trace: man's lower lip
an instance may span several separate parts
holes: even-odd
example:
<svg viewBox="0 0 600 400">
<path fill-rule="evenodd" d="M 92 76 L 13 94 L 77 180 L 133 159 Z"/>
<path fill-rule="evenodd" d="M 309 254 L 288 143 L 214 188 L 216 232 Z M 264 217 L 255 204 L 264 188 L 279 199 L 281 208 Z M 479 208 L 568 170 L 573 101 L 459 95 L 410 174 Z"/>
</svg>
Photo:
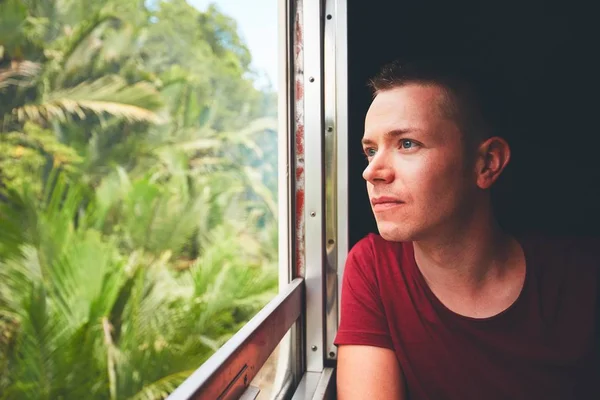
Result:
<svg viewBox="0 0 600 400">
<path fill-rule="evenodd" d="M 376 204 L 373 206 L 373 210 L 376 211 L 382 211 L 397 207 L 402 205 L 405 203 L 399 202 L 390 202 L 388 203 L 382 203 Z"/>
</svg>

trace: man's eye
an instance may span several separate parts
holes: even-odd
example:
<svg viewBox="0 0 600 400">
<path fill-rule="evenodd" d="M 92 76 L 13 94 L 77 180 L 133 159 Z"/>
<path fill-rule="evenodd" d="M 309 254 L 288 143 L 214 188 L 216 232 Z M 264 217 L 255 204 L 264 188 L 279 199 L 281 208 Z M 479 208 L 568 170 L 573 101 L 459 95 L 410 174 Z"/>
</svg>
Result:
<svg viewBox="0 0 600 400">
<path fill-rule="evenodd" d="M 412 149 L 412 148 L 416 147 L 416 143 L 413 141 L 409 139 L 405 139 L 401 140 L 401 147 L 404 149 Z"/>
<path fill-rule="evenodd" d="M 364 151 L 366 156 L 368 157 L 372 157 L 375 156 L 376 152 L 377 151 L 373 148 L 366 148 Z"/>
</svg>

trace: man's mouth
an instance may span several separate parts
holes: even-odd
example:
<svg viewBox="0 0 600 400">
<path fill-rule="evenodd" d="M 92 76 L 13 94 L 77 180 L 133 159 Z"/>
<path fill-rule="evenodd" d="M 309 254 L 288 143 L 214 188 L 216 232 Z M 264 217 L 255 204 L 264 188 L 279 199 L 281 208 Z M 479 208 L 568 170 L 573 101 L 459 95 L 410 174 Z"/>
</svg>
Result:
<svg viewBox="0 0 600 400">
<path fill-rule="evenodd" d="M 374 198 L 371 201 L 372 206 L 374 211 L 382 211 L 397 207 L 401 205 L 406 204 L 403 201 L 397 198 L 385 196 Z"/>
</svg>

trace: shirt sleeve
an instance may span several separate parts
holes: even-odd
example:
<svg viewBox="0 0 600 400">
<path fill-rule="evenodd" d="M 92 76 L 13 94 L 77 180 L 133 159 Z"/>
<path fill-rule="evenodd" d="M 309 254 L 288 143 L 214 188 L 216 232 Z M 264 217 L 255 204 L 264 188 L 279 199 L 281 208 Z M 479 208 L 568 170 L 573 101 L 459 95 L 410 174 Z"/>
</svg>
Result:
<svg viewBox="0 0 600 400">
<path fill-rule="evenodd" d="M 390 335 L 386 317 L 381 300 L 375 267 L 376 260 L 374 256 L 371 238 L 367 237 L 356 244 L 350 252 L 347 259 L 343 277 L 341 297 L 341 310 L 340 323 L 334 343 L 336 346 L 345 345 L 366 345 L 393 349 L 393 344 Z"/>
</svg>

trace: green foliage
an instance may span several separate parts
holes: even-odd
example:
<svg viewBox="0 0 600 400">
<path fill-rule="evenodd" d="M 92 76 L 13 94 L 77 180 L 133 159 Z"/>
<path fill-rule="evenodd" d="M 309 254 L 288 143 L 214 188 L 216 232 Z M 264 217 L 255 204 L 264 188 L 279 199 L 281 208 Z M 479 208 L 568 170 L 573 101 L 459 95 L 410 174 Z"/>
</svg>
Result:
<svg viewBox="0 0 600 400">
<path fill-rule="evenodd" d="M 252 237 L 240 242 L 238 233 L 226 226 L 213 230 L 202 256 L 183 269 L 169 268 L 171 253 L 167 250 L 159 257 L 140 249 L 126 256 L 118 247 L 118 235 L 104 235 L 89 226 L 88 218 L 97 217 L 94 201 L 82 209 L 83 189 L 59 181 L 43 208 L 36 207 L 35 200 L 20 199 L 21 208 L 7 220 L 29 215 L 23 227 L 22 255 L 10 257 L 0 265 L 0 320 L 5 321 L 3 351 L 7 358 L 9 374 L 3 377 L 2 391 L 9 398 L 128 398 L 158 391 L 171 390 L 199 365 L 273 295 L 276 281 L 271 265 L 261 263 L 261 258 L 252 247 Z M 68 216 L 81 215 L 77 226 Z"/>
<path fill-rule="evenodd" d="M 0 399 L 159 399 L 164 398 L 250 318 L 275 294 L 277 263 L 275 94 L 257 90 L 251 78 L 249 51 L 237 33 L 236 22 L 212 7 L 203 13 L 181 0 L 157 1 L 149 9 L 139 0 L 7 0 L 0 2 L 0 254 Z"/>
<path fill-rule="evenodd" d="M 70 173 L 76 172 L 76 166 L 83 160 L 74 149 L 59 142 L 53 132 L 32 123 L 28 123 L 23 126 L 23 132 L 9 132 L 0 136 L 0 177 L 5 184 L 14 187 L 22 187 L 27 186 L 37 193 L 41 193 L 41 182 L 38 178 L 47 174 L 54 167 Z"/>
<path fill-rule="evenodd" d="M 21 56 L 21 47 L 24 43 L 24 39 L 19 33 L 22 29 L 27 17 L 27 7 L 18 0 L 6 0 L 0 3 L 0 46 L 5 54 L 7 53 L 14 56 Z"/>
<path fill-rule="evenodd" d="M 154 88 L 146 83 L 141 82 L 134 85 L 128 85 L 121 77 L 108 75 L 91 82 L 85 82 L 68 89 L 53 91 L 38 104 L 28 104 L 18 108 L 13 111 L 17 116 L 19 120 L 50 121 L 54 119 L 60 122 L 68 122 L 70 116 L 75 116 L 82 120 L 86 118 L 86 111 L 102 116 L 106 114 L 130 121 L 143 121 L 157 123 L 161 122 L 160 117 L 154 112 L 160 108 L 161 101 Z"/>
</svg>

